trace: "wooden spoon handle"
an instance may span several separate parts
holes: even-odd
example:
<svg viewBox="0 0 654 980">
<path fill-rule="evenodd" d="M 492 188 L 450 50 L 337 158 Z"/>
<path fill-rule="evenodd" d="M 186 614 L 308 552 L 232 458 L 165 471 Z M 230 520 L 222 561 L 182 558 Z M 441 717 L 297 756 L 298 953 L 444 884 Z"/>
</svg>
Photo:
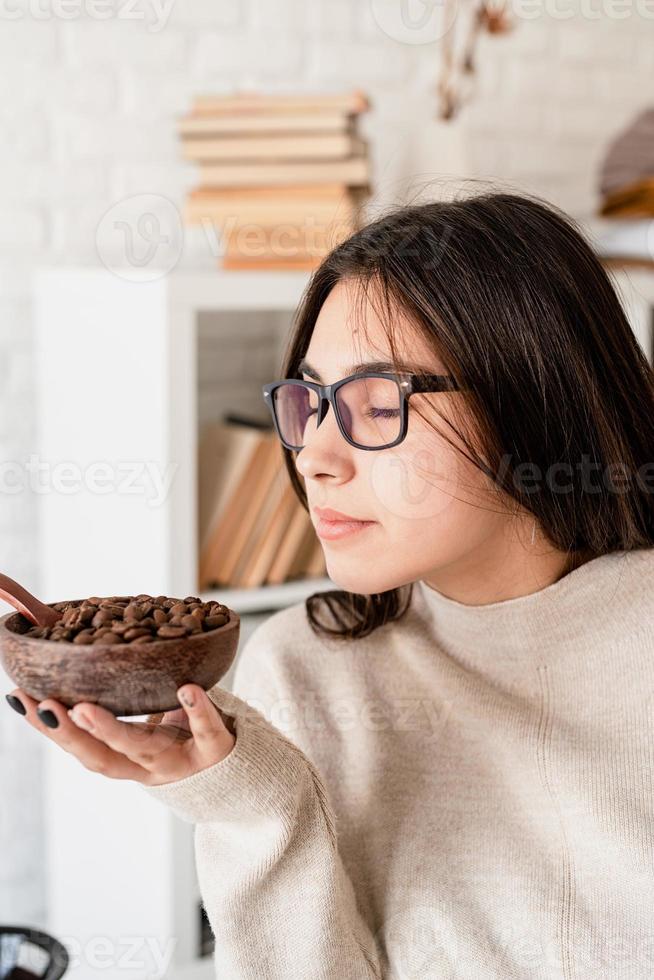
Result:
<svg viewBox="0 0 654 980">
<path fill-rule="evenodd" d="M 36 626 L 50 626 L 60 619 L 61 613 L 40 601 L 15 581 L 4 574 L 0 574 L 0 597 L 11 605 Z"/>
</svg>

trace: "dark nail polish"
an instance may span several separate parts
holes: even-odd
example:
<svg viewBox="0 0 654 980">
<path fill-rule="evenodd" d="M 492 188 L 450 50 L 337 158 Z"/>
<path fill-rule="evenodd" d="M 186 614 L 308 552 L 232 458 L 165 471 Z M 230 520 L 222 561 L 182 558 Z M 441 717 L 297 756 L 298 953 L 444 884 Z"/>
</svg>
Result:
<svg viewBox="0 0 654 980">
<path fill-rule="evenodd" d="M 55 714 L 51 710 L 37 708 L 37 714 L 44 724 L 51 728 L 56 728 L 60 724 Z"/>
<path fill-rule="evenodd" d="M 20 699 L 10 694 L 6 694 L 5 696 L 8 703 L 13 709 L 22 715 L 26 715 L 26 709 Z"/>
</svg>

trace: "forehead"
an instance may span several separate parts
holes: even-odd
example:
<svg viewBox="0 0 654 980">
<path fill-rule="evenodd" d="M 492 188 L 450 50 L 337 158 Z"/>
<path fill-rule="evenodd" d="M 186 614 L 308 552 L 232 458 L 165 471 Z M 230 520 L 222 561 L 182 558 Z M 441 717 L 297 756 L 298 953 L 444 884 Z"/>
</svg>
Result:
<svg viewBox="0 0 654 980">
<path fill-rule="evenodd" d="M 351 367 L 367 361 L 392 361 L 392 351 L 388 333 L 391 330 L 396 358 L 411 370 L 440 371 L 442 366 L 427 339 L 400 308 L 393 312 L 390 325 L 385 318 L 373 292 L 366 296 L 359 284 L 342 280 L 331 290 L 318 315 L 305 356 L 305 361 L 322 373 L 323 377 L 349 373 Z"/>
</svg>

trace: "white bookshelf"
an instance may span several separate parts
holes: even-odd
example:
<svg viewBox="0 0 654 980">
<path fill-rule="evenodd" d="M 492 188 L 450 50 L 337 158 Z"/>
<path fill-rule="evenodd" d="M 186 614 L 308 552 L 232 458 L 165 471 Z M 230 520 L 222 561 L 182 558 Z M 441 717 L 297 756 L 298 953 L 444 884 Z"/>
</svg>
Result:
<svg viewBox="0 0 654 980">
<path fill-rule="evenodd" d="M 231 315 L 250 312 L 243 326 L 264 321 L 272 339 L 273 362 L 260 378 L 243 381 L 266 419 L 260 385 L 274 376 L 290 322 L 309 277 L 304 273 L 177 272 L 154 280 L 134 282 L 134 268 L 124 277 L 99 267 L 40 270 L 34 280 L 38 460 L 51 468 L 41 479 L 47 491 L 39 493 L 40 593 L 45 601 L 115 593 L 197 594 L 197 462 L 199 418 L 198 369 L 200 337 L 229 324 Z M 173 945 L 165 976 L 171 980 L 201 980 L 212 976 L 211 957 L 198 959 L 199 893 L 195 874 L 192 825 L 181 822 L 131 781 L 111 781 L 90 772 L 52 743 L 45 743 L 49 928 L 53 934 L 82 948 L 69 973 L 79 980 L 141 980 L 158 976 L 156 958 Z M 335 586 L 327 577 L 250 590 L 226 589 L 200 594 L 218 598 L 241 614 L 240 650 L 254 626 L 273 611 L 303 600 L 308 594 Z M 139 966 L 125 961 L 127 949 L 123 937 L 143 937 Z M 100 955 L 94 965 L 89 956 L 99 936 L 114 953 Z M 152 471 L 171 476 L 168 492 L 156 492 Z M 114 472 L 103 484 L 92 464 L 107 464 Z M 69 463 L 68 479 L 57 483 L 56 464 Z M 261 333 L 255 335 L 251 347 L 261 348 Z M 234 666 L 223 681 L 229 688 Z"/>
</svg>

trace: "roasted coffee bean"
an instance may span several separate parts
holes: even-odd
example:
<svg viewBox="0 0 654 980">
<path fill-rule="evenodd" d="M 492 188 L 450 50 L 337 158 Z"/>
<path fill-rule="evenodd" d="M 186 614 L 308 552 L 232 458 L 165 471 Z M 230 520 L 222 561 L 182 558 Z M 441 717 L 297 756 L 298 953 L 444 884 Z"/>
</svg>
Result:
<svg viewBox="0 0 654 980">
<path fill-rule="evenodd" d="M 108 602 L 102 605 L 102 611 L 110 613 L 112 618 L 122 617 L 124 611 L 124 607 L 114 602 Z"/>
<path fill-rule="evenodd" d="M 34 626 L 27 631 L 27 635 L 36 638 L 47 638 L 49 631 L 48 627 L 42 627 Z"/>
<path fill-rule="evenodd" d="M 93 617 L 92 621 L 92 625 L 97 628 L 100 628 L 112 621 L 114 617 L 110 611 L 106 609 L 98 609 L 98 610 Z"/>
<path fill-rule="evenodd" d="M 207 627 L 211 629 L 219 627 L 223 625 L 227 622 L 227 618 L 221 614 L 206 617 L 204 622 Z"/>
<path fill-rule="evenodd" d="M 139 637 L 144 636 L 149 634 L 149 630 L 147 628 L 135 627 L 128 630 L 123 634 L 126 641 L 129 642 Z"/>
<path fill-rule="evenodd" d="M 166 624 L 158 628 L 157 633 L 158 636 L 164 638 L 180 638 L 186 635 L 188 630 L 183 626 L 178 626 Z"/>
<path fill-rule="evenodd" d="M 74 637 L 72 642 L 76 644 L 85 645 L 91 645 L 94 641 L 94 631 L 90 630 L 83 630 Z"/>
<path fill-rule="evenodd" d="M 124 609 L 124 618 L 127 619 L 139 620 L 144 617 L 143 607 L 138 603 L 132 602 Z"/>
<path fill-rule="evenodd" d="M 87 626 L 90 624 L 97 610 L 95 606 L 89 605 L 87 606 L 82 606 L 79 611 L 79 620 L 82 625 Z"/>
<path fill-rule="evenodd" d="M 120 620 L 113 623 L 111 628 L 113 632 L 119 635 L 125 635 L 123 634 L 134 627 L 136 621 L 126 621 Z"/>
<path fill-rule="evenodd" d="M 53 627 L 41 627 L 31 624 L 25 629 L 25 635 L 33 638 L 87 645 L 94 643 L 113 644 L 152 642 L 158 639 L 179 639 L 220 627 L 229 621 L 229 609 L 214 600 L 203 602 L 195 596 L 188 596 L 184 599 L 162 596 L 153 597 L 145 593 L 134 596 L 91 597 L 87 599 L 49 604 L 61 615 Z"/>
<path fill-rule="evenodd" d="M 198 631 L 202 629 L 201 623 L 193 616 L 189 614 L 181 618 L 181 625 L 193 631 Z"/>
</svg>

